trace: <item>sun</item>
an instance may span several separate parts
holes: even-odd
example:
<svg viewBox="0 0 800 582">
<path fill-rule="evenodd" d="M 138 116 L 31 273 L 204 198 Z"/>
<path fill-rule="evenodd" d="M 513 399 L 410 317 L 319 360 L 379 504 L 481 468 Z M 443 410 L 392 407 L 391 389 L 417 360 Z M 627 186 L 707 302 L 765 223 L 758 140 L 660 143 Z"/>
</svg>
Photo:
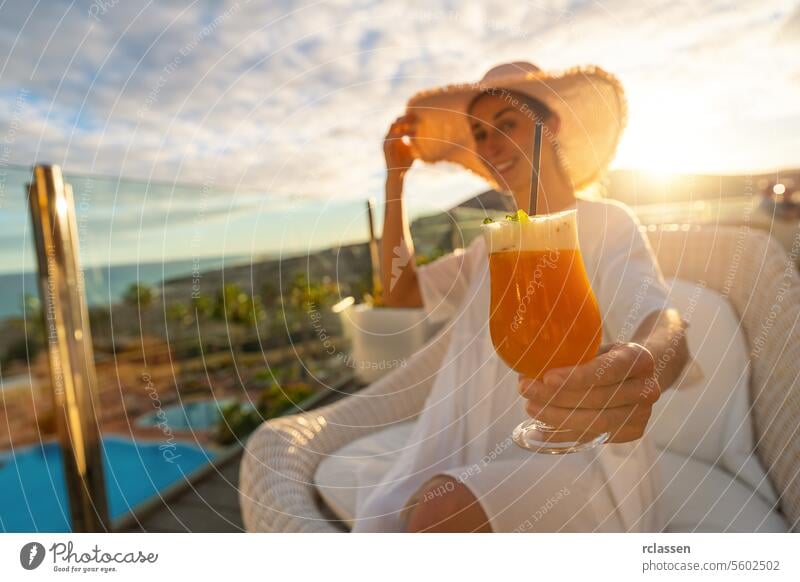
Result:
<svg viewBox="0 0 800 582">
<path fill-rule="evenodd" d="M 726 144 L 714 142 L 715 136 L 704 130 L 703 117 L 711 114 L 706 107 L 680 95 L 672 95 L 667 99 L 662 91 L 653 91 L 632 98 L 628 126 L 622 137 L 614 167 L 642 170 L 657 180 L 664 181 L 675 175 L 700 172 L 712 167 L 718 167 L 727 153 Z"/>
<path fill-rule="evenodd" d="M 662 135 L 653 130 L 648 131 L 634 132 L 623 138 L 618 154 L 613 167 L 618 168 L 634 169 L 645 172 L 654 180 L 661 182 L 665 182 L 680 171 L 677 156 L 678 146 L 665 140 L 651 137 Z"/>
</svg>

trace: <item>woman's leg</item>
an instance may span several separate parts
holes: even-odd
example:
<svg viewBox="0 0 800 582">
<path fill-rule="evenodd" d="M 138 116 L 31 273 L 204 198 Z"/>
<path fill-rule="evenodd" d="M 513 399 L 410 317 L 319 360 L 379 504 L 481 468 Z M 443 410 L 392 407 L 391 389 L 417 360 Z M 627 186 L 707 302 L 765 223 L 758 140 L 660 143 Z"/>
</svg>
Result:
<svg viewBox="0 0 800 582">
<path fill-rule="evenodd" d="M 407 511 L 406 529 L 410 532 L 492 532 L 489 521 L 479 502 L 472 493 L 464 484 L 449 476 L 439 475 L 424 484 L 410 502 Z"/>
</svg>

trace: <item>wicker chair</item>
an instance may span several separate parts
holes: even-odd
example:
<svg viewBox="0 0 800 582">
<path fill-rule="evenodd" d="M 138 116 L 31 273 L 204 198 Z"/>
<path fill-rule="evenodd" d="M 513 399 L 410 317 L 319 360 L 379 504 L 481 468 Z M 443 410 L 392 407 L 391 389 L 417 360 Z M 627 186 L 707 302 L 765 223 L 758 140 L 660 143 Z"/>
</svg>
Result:
<svg viewBox="0 0 800 582">
<path fill-rule="evenodd" d="M 780 510 L 795 532 L 800 524 L 800 362 L 800 278 L 794 265 L 800 241 L 796 241 L 791 257 L 766 233 L 749 228 L 682 226 L 647 230 L 664 274 L 704 284 L 728 298 L 741 320 L 752 358 L 751 392 L 758 454 L 780 499 Z M 324 408 L 266 422 L 250 437 L 243 455 L 240 478 L 240 499 L 245 527 L 250 531 L 295 532 L 331 532 L 343 529 L 326 517 L 313 485 L 314 473 L 321 459 L 355 439 L 398 422 L 409 420 L 419 413 L 447 347 L 449 336 L 446 328 L 409 360 L 408 366 L 389 374 L 364 390 Z"/>
</svg>

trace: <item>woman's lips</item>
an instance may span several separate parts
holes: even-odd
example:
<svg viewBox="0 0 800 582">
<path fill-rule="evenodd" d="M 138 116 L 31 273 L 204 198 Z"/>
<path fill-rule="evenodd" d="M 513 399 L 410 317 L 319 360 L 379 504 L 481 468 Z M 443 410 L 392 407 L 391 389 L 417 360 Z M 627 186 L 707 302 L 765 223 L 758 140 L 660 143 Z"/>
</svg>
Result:
<svg viewBox="0 0 800 582">
<path fill-rule="evenodd" d="M 507 173 L 516 163 L 516 159 L 507 160 L 502 162 L 498 162 L 494 164 L 494 168 L 498 174 L 503 175 Z"/>
</svg>

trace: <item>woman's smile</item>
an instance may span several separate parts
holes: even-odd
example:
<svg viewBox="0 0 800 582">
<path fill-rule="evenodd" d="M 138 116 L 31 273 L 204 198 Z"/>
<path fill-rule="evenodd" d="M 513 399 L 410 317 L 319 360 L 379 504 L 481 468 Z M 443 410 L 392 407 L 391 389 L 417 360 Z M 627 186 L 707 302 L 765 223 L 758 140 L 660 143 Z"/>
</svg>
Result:
<svg viewBox="0 0 800 582">
<path fill-rule="evenodd" d="M 515 166 L 517 162 L 517 157 L 494 163 L 494 168 L 497 173 L 504 176 Z"/>
</svg>

